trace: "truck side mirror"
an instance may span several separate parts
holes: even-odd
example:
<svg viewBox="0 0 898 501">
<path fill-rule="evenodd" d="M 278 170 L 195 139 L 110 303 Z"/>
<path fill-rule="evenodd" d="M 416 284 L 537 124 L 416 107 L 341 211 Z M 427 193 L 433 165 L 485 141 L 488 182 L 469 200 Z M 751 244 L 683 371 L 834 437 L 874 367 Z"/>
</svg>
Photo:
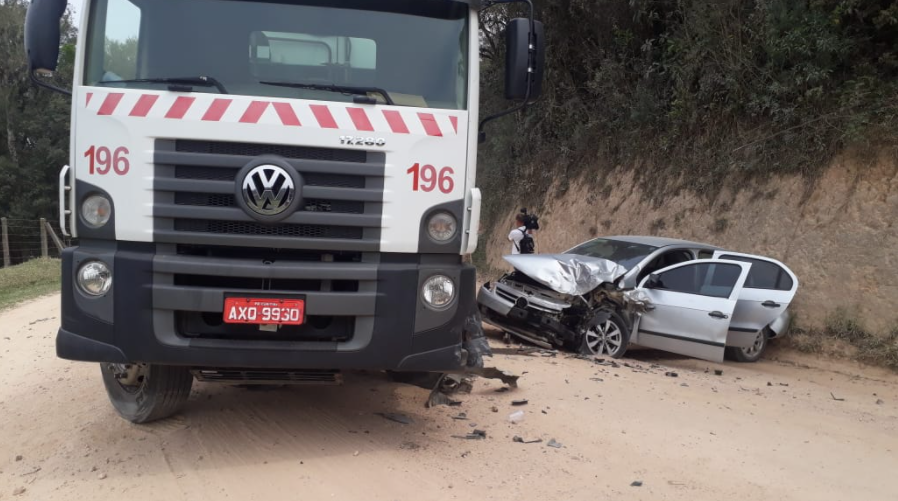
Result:
<svg viewBox="0 0 898 501">
<path fill-rule="evenodd" d="M 70 92 L 39 80 L 37 76 L 50 76 L 56 71 L 60 47 L 60 23 L 67 6 L 67 0 L 33 0 L 28 8 L 25 21 L 24 38 L 25 48 L 28 60 L 30 77 L 37 85 L 70 95 Z"/>
<path fill-rule="evenodd" d="M 543 23 L 533 20 L 533 44 L 530 43 L 530 20 L 525 18 L 516 18 L 508 21 L 506 27 L 506 57 L 505 80 L 505 93 L 506 99 L 521 101 L 529 101 L 536 100 L 541 95 L 545 58 L 545 40 Z"/>
</svg>

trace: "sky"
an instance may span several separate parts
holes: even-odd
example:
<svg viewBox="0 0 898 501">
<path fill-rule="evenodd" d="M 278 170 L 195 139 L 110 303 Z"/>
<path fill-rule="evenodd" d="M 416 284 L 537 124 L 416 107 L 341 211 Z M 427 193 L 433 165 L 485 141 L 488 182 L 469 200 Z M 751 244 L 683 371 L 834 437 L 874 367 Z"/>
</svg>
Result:
<svg viewBox="0 0 898 501">
<path fill-rule="evenodd" d="M 69 4 L 72 6 L 74 15 L 74 21 L 76 26 L 80 25 L 80 17 L 82 9 L 83 0 L 69 0 Z"/>
</svg>

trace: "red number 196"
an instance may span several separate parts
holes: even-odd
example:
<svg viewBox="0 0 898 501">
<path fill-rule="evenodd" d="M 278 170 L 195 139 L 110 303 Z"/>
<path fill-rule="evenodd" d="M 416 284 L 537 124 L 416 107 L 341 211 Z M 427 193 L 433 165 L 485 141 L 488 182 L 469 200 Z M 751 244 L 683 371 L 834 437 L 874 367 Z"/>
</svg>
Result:
<svg viewBox="0 0 898 501">
<path fill-rule="evenodd" d="M 407 173 L 412 175 L 412 191 L 419 191 L 430 192 L 437 188 L 443 193 L 448 194 L 454 189 L 454 181 L 452 177 L 454 170 L 450 167 L 443 167 L 438 174 L 436 168 L 432 165 L 427 164 L 423 166 L 417 163 L 407 170 Z"/>
<path fill-rule="evenodd" d="M 126 175 L 130 168 L 130 164 L 127 157 L 129 150 L 125 147 L 116 148 L 113 153 L 109 148 L 102 146 L 100 147 L 92 146 L 84 153 L 84 157 L 89 158 L 89 174 L 107 175 L 111 170 L 120 175 Z"/>
</svg>

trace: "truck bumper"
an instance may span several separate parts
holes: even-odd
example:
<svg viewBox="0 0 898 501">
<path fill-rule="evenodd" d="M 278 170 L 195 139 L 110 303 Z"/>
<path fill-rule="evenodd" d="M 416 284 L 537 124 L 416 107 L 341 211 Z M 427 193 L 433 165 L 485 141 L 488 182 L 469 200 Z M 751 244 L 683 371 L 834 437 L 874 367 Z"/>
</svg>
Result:
<svg viewBox="0 0 898 501">
<path fill-rule="evenodd" d="M 78 361 L 180 365 L 198 368 L 349 369 L 413 371 L 453 371 L 465 368 L 467 357 L 463 344 L 465 319 L 475 312 L 475 269 L 460 262 L 459 256 L 379 254 L 348 265 L 333 262 L 283 261 L 183 256 L 172 247 L 153 244 L 92 241 L 64 251 L 62 271 L 62 324 L 56 339 L 58 357 Z M 308 322 L 301 327 L 275 332 L 262 331 L 256 326 L 236 326 L 221 323 L 224 296 L 255 297 L 260 294 L 305 299 Z M 113 287 L 104 297 L 92 298 L 83 293 L 75 283 L 75 272 L 90 260 L 101 260 L 113 270 Z M 458 290 L 454 303 L 445 311 L 436 311 L 424 306 L 419 296 L 424 279 L 439 273 L 454 279 Z"/>
</svg>

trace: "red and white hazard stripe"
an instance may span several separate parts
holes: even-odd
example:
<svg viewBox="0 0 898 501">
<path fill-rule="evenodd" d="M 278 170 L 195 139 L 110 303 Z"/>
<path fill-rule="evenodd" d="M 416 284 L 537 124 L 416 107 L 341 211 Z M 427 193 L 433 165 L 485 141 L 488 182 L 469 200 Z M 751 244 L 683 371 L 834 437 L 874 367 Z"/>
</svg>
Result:
<svg viewBox="0 0 898 501">
<path fill-rule="evenodd" d="M 204 94 L 189 95 L 103 91 L 86 93 L 84 99 L 85 110 L 101 116 L 108 116 L 210 122 L 276 125 L 291 127 L 302 127 L 418 135 L 437 137 L 454 136 L 458 134 L 458 116 L 435 110 L 426 112 L 346 105 L 338 103 L 316 104 L 230 97 Z"/>
</svg>

